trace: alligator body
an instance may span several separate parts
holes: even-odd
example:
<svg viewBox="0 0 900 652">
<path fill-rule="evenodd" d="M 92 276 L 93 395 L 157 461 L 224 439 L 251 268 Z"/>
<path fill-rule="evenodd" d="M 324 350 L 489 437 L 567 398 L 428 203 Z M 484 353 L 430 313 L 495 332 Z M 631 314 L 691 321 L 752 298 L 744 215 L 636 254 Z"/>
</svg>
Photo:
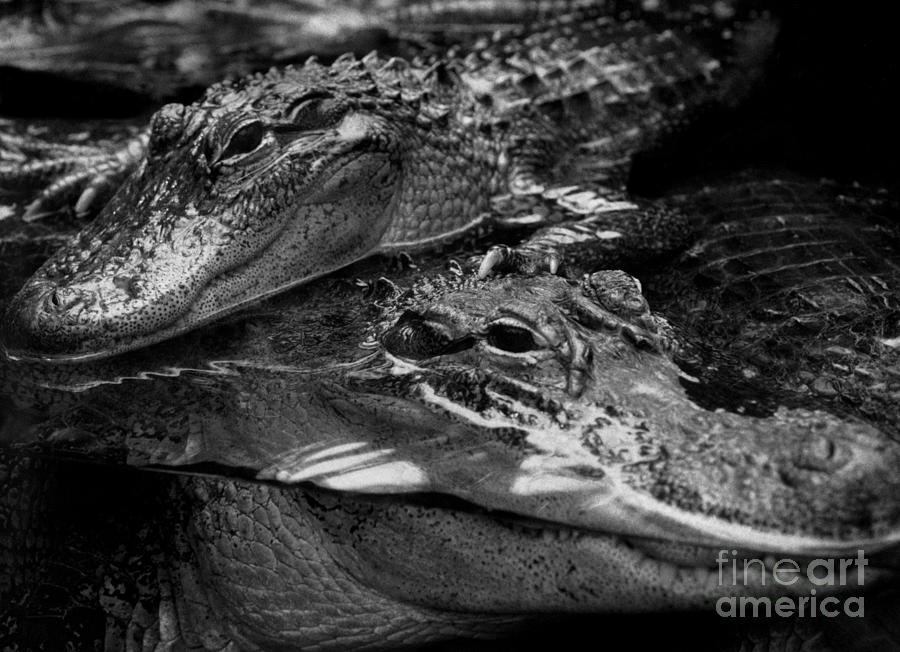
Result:
<svg viewBox="0 0 900 652">
<path fill-rule="evenodd" d="M 609 209 L 608 193 L 622 184 L 619 175 L 632 154 L 699 108 L 741 94 L 746 68 L 728 65 L 692 44 L 688 35 L 676 30 L 659 31 L 640 21 L 617 23 L 605 17 L 580 23 L 560 19 L 550 30 L 525 37 L 503 36 L 471 55 L 426 62 L 397 59 L 341 57 L 328 67 L 312 62 L 213 86 L 195 105 L 167 105 L 153 117 L 145 160 L 96 219 L 34 275 L 10 305 L 4 321 L 6 349 L 14 356 L 74 361 L 105 356 L 172 337 L 266 297 L 371 255 L 433 247 L 490 222 L 504 219 L 530 222 L 571 217 L 573 200 L 593 214 Z M 675 244 L 684 236 L 680 225 L 650 221 L 626 226 L 639 243 L 642 235 Z M 762 29 L 742 61 L 754 70 L 772 32 Z M 138 158 L 124 152 L 124 168 Z"/>
<path fill-rule="evenodd" d="M 546 275 L 487 278 L 443 270 L 443 261 L 423 259 L 420 269 L 397 274 L 402 292 L 383 279 L 370 284 L 368 297 L 354 284 L 331 277 L 264 304 L 258 314 L 189 335 L 186 340 L 112 360 L 69 366 L 7 363 L 7 373 L 21 391 L 31 373 L 38 411 L 7 420 L 3 435 L 52 452 L 184 475 L 139 476 L 143 499 L 157 491 L 161 501 L 148 508 L 156 520 L 137 532 L 169 532 L 150 547 L 152 580 L 139 565 L 130 581 L 120 553 L 118 581 L 100 593 L 117 626 L 150 649 L 160 641 L 209 649 L 251 649 L 383 647 L 501 631 L 518 618 L 550 613 L 709 609 L 721 595 L 807 595 L 810 587 L 755 582 L 719 584 L 715 562 L 719 549 L 740 549 L 743 557 L 855 556 L 861 547 L 873 560 L 864 577 L 867 590 L 887 571 L 900 529 L 896 471 L 900 450 L 890 423 L 838 402 L 823 403 L 815 393 L 798 394 L 769 412 L 707 405 L 696 395 L 697 378 L 676 365 L 704 334 L 677 309 L 667 306 L 670 323 L 651 312 L 633 276 L 603 271 L 577 281 Z M 779 198 L 758 206 L 760 221 L 786 212 L 813 217 L 828 208 L 832 226 L 862 223 L 840 196 L 823 197 L 756 182 L 749 193 L 719 191 L 740 210 L 745 195 Z M 694 296 L 735 286 L 731 278 L 697 287 L 687 306 L 702 305 Z M 781 256 L 779 244 L 747 231 L 765 255 Z M 376 260 L 355 266 L 352 273 L 375 278 L 382 272 Z M 690 257 L 673 269 L 686 283 L 695 276 Z M 536 234 L 536 240 L 561 242 L 566 226 Z M 672 200 L 681 207 L 704 205 L 703 193 Z M 589 252 L 587 237 L 569 243 L 573 257 Z M 884 233 L 856 228 L 865 242 L 880 242 Z M 734 255 L 749 265 L 755 251 L 737 248 Z M 877 267 L 882 251 L 861 249 Z M 715 224 L 702 229 L 716 243 Z M 871 196 L 856 207 L 878 205 Z M 807 250 L 789 249 L 802 261 Z M 788 275 L 784 288 L 799 287 Z"/>
</svg>

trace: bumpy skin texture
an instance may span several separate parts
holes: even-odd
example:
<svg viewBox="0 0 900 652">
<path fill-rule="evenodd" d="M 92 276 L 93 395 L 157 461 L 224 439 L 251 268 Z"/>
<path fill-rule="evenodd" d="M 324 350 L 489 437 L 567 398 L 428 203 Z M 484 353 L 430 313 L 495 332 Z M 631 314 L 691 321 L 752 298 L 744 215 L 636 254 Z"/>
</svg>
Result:
<svg viewBox="0 0 900 652">
<path fill-rule="evenodd" d="M 547 32 L 527 38 L 504 37 L 464 59 L 451 57 L 426 64 L 395 59 L 341 57 L 328 68 L 314 62 L 215 86 L 194 106 L 167 105 L 153 118 L 147 159 L 91 225 L 49 261 L 25 286 L 9 307 L 5 320 L 6 347 L 14 355 L 74 360 L 107 355 L 174 336 L 265 297 L 375 253 L 427 247 L 473 229 L 492 215 L 491 197 L 511 193 L 563 206 L 585 188 L 597 198 L 584 209 L 595 214 L 610 208 L 601 189 L 619 186 L 615 174 L 635 151 L 700 105 L 739 94 L 738 76 L 724 75 L 721 62 L 694 47 L 677 31 L 656 32 L 642 23 L 609 24 L 605 19 L 575 27 L 563 20 Z M 559 177 L 567 179 L 567 188 L 547 188 Z M 496 218 L 527 217 L 500 213 Z"/>
</svg>

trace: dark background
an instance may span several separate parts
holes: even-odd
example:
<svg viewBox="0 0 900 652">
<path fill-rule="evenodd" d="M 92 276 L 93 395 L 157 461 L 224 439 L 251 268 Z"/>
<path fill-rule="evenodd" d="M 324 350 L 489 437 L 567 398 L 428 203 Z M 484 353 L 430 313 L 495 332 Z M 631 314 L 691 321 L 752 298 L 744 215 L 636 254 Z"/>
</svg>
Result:
<svg viewBox="0 0 900 652">
<path fill-rule="evenodd" d="M 681 136 L 676 147 L 637 169 L 636 182 L 652 193 L 684 175 L 703 175 L 715 170 L 753 166 L 797 171 L 814 176 L 897 189 L 900 134 L 900 103 L 897 98 L 900 45 L 890 2 L 869 1 L 850 3 L 798 1 L 770 4 L 782 27 L 760 92 L 735 112 L 719 116 Z"/>
</svg>

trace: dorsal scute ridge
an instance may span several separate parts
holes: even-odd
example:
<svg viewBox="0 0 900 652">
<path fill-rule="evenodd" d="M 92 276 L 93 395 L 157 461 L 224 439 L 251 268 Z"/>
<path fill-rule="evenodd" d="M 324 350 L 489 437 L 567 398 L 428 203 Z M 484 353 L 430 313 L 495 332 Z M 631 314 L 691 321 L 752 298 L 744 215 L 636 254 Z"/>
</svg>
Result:
<svg viewBox="0 0 900 652">
<path fill-rule="evenodd" d="M 438 60 L 424 70 L 424 80 L 428 82 L 433 86 L 444 87 L 457 86 L 459 82 L 459 73 L 453 61 L 449 60 Z"/>
<path fill-rule="evenodd" d="M 290 84 L 332 87 L 349 96 L 386 106 L 400 102 L 430 124 L 455 115 L 461 123 L 487 128 L 525 113 L 559 124 L 592 122 L 606 114 L 629 123 L 628 107 L 633 101 L 653 114 L 693 96 L 714 68 L 714 60 L 690 45 L 691 39 L 676 29 L 655 30 L 640 20 L 619 24 L 604 17 L 598 18 L 588 27 L 558 18 L 557 23 L 566 25 L 569 35 L 541 32 L 518 39 L 497 35 L 485 49 L 471 51 L 463 58 L 416 57 L 411 60 L 398 57 L 381 57 L 376 50 L 358 58 L 352 53 L 343 54 L 326 66 L 311 57 L 299 68 L 273 69 L 251 83 L 267 87 L 267 96 L 290 95 Z M 709 71 L 703 65 L 709 60 Z"/>
<path fill-rule="evenodd" d="M 345 52 L 339 56 L 334 60 L 333 65 L 340 66 L 354 64 L 358 62 L 357 58 L 353 52 Z"/>
<path fill-rule="evenodd" d="M 379 73 L 388 75 L 389 74 L 395 74 L 406 73 L 411 67 L 409 62 L 405 59 L 398 57 L 392 57 L 384 62 L 378 69 Z"/>
<path fill-rule="evenodd" d="M 377 50 L 372 50 L 362 57 L 361 61 L 365 67 L 371 71 L 377 69 L 381 59 L 378 54 Z"/>
</svg>

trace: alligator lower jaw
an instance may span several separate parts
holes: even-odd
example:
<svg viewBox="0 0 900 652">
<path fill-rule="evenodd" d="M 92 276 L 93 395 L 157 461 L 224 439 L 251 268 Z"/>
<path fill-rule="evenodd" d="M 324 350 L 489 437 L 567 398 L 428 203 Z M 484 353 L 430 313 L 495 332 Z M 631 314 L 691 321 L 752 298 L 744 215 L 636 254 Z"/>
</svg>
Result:
<svg viewBox="0 0 900 652">
<path fill-rule="evenodd" d="M 671 608 L 676 610 L 696 608 L 698 603 L 691 600 L 710 603 L 732 596 L 762 597 L 797 596 L 844 594 L 855 594 L 896 577 L 896 569 L 880 566 L 864 568 L 864 581 L 860 582 L 855 560 L 848 560 L 847 580 L 814 582 L 809 579 L 809 573 L 821 578 L 826 573 L 820 568 L 810 571 L 810 563 L 819 559 L 839 570 L 843 558 L 822 557 L 818 558 L 758 551 L 689 545 L 561 528 L 543 528 L 538 536 L 552 549 L 568 545 L 591 548 L 593 543 L 603 537 L 614 537 L 642 575 L 654 578 L 660 587 L 685 596 L 685 604 L 672 603 Z M 777 566 L 779 575 L 774 573 Z"/>
<path fill-rule="evenodd" d="M 134 350 L 140 349 L 178 336 L 181 332 L 168 333 L 168 329 L 164 329 L 155 335 L 128 345 L 122 346 L 113 345 L 106 348 L 86 352 L 72 353 L 38 353 L 17 349 L 12 349 L 6 346 L 0 347 L 0 352 L 8 361 L 18 363 L 63 364 L 76 364 L 92 362 L 101 360 Z"/>
<path fill-rule="evenodd" d="M 628 536 L 567 526 L 525 517 L 511 516 L 504 516 L 499 519 L 511 529 L 527 536 L 538 537 L 547 545 L 555 545 L 580 542 L 587 543 L 594 537 L 615 537 L 624 545 L 642 554 L 649 561 L 671 567 L 672 571 L 687 571 L 694 572 L 705 579 L 707 575 L 715 575 L 716 559 L 723 547 L 714 546 L 694 545 L 683 543 L 657 540 L 634 536 Z M 761 559 L 766 566 L 771 566 L 774 559 L 772 554 L 743 549 L 740 553 L 740 557 L 748 559 Z M 792 557 L 800 563 L 806 561 L 798 557 Z"/>
<path fill-rule="evenodd" d="M 710 545 L 688 545 L 562 525 L 536 518 L 521 517 L 454 501 L 430 500 L 434 496 L 374 496 L 354 495 L 335 498 L 350 504 L 364 503 L 372 521 L 364 535 L 357 531 L 352 539 L 366 542 L 359 552 L 372 568 L 366 580 L 383 593 L 444 610 L 492 613 L 557 613 L 677 611 L 711 610 L 724 598 L 766 598 L 773 602 L 781 597 L 799 599 L 843 593 L 855 595 L 891 574 L 866 566 L 863 587 L 858 584 L 854 565 L 845 584 L 816 585 L 807 578 L 809 559 L 794 555 L 743 550 L 736 554 Z M 780 558 L 797 563 L 796 582 L 779 582 L 771 569 Z"/>
<path fill-rule="evenodd" d="M 745 595 L 771 595 L 773 587 L 788 595 L 808 595 L 811 590 L 822 595 L 857 590 L 897 575 L 896 548 L 875 552 L 875 564 L 865 567 L 865 581 L 857 585 L 857 565 L 849 566 L 849 581 L 832 585 L 815 583 L 809 579 L 808 565 L 816 560 L 831 563 L 839 570 L 841 560 L 851 560 L 855 555 L 834 555 L 826 551 L 819 555 L 803 555 L 742 548 L 740 543 L 703 545 L 661 540 L 579 528 L 512 514 L 492 515 L 520 535 L 539 538 L 550 548 L 579 545 L 590 548 L 593 540 L 614 538 L 623 547 L 639 557 L 639 564 L 665 584 L 692 584 L 702 591 L 729 595 L 729 589 Z M 795 583 L 787 584 L 776 580 L 773 572 L 777 566 L 780 573 L 794 564 L 799 568 Z M 868 563 L 871 557 L 868 552 L 864 551 Z"/>
</svg>

